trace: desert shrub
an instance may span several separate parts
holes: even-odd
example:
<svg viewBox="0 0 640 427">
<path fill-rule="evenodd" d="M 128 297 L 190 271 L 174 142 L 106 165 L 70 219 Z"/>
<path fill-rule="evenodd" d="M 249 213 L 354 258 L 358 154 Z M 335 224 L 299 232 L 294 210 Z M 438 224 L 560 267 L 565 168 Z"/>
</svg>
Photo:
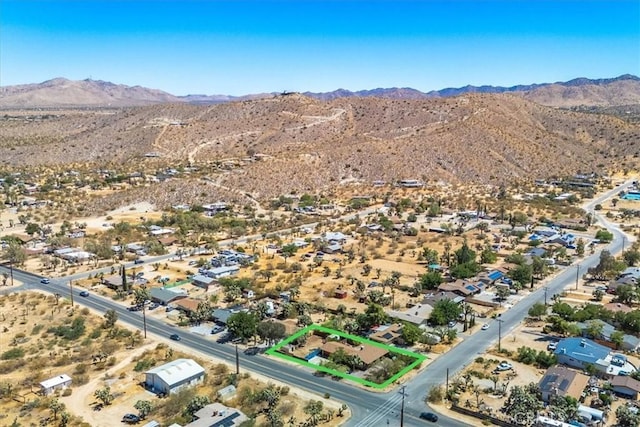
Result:
<svg viewBox="0 0 640 427">
<path fill-rule="evenodd" d="M 134 368 L 135 373 L 136 372 L 140 372 L 145 371 L 156 365 L 156 360 L 151 358 L 152 359 L 144 359 L 137 362 Z"/>
<path fill-rule="evenodd" d="M 20 359 L 24 357 L 25 353 L 24 349 L 20 347 L 16 347 L 5 352 L 0 355 L 0 359 L 3 360 Z"/>
</svg>

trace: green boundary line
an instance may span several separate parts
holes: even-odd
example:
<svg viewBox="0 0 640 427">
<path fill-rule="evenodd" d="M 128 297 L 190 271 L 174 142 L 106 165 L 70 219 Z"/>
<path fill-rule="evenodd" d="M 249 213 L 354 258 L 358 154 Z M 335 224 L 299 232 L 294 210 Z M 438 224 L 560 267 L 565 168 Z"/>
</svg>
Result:
<svg viewBox="0 0 640 427">
<path fill-rule="evenodd" d="M 427 357 L 410 351 L 393 347 L 364 338 L 338 331 L 318 325 L 313 324 L 299 331 L 277 344 L 267 350 L 266 354 L 273 356 L 335 376 L 377 389 L 383 389 L 390 385 L 410 371 L 421 364 Z M 305 360 L 282 353 L 279 350 L 306 333 L 316 331 L 332 335 L 336 335 L 360 343 L 366 344 L 385 349 L 392 353 L 396 353 L 411 357 L 416 360 L 381 384 L 338 371 L 321 366 L 312 364 Z"/>
</svg>

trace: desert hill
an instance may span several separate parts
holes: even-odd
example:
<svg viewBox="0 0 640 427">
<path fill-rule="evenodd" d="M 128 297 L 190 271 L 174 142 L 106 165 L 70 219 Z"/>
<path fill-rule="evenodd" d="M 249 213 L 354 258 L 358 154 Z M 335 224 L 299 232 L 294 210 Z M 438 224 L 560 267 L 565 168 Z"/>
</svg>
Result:
<svg viewBox="0 0 640 427">
<path fill-rule="evenodd" d="M 623 75 L 612 79 L 592 79 L 580 78 L 562 82 L 514 86 L 510 87 L 469 85 L 459 88 L 449 88 L 425 93 L 412 88 L 381 88 L 354 92 L 344 89 L 321 93 L 304 92 L 305 96 L 325 101 L 329 101 L 341 98 L 366 97 L 396 99 L 417 99 L 446 98 L 475 93 L 490 94 L 510 93 L 543 105 L 565 108 L 572 107 L 609 107 L 633 105 L 640 105 L 640 78 L 632 75 Z M 206 105 L 274 97 L 275 93 L 250 94 L 242 96 L 216 95 L 197 95 L 177 96 L 158 90 L 135 86 L 120 85 L 102 81 L 89 80 L 73 81 L 62 78 L 57 78 L 42 83 L 0 87 L 0 109 L 19 108 L 99 107 L 139 106 L 165 103 L 184 103 Z"/>
<path fill-rule="evenodd" d="M 208 165 L 218 171 L 230 169 L 216 178 L 219 186 L 250 193 L 259 198 L 292 192 L 317 191 L 346 183 L 360 182 L 368 185 L 374 180 L 419 179 L 425 181 L 472 182 L 500 184 L 520 179 L 530 180 L 580 171 L 602 171 L 609 167 L 619 169 L 636 164 L 639 153 L 640 127 L 608 115 L 588 114 L 546 107 L 509 94 L 476 94 L 452 98 L 409 100 L 370 98 L 342 98 L 326 102 L 296 94 L 206 106 L 183 104 L 168 104 L 108 110 L 75 110 L 40 113 L 12 112 L 0 117 L 0 163 L 5 166 L 36 166 L 87 163 L 99 165 L 116 164 L 142 168 L 154 163 Z M 154 153 L 160 157 L 146 158 L 146 153 Z"/>
<path fill-rule="evenodd" d="M 102 81 L 89 79 L 78 81 L 74 81 L 63 78 L 57 78 L 40 83 L 0 87 L 0 108 L 73 107 L 111 107 L 136 106 L 174 102 L 180 102 L 179 98 L 163 91 L 136 86 L 128 86 Z"/>
</svg>

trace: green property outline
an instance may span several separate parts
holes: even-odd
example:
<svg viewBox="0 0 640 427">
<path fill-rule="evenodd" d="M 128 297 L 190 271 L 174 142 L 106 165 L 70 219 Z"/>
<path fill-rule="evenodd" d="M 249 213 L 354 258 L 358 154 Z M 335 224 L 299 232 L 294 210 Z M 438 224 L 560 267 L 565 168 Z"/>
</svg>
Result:
<svg viewBox="0 0 640 427">
<path fill-rule="evenodd" d="M 279 358 L 329 374 L 333 376 L 356 382 L 365 386 L 377 389 L 383 389 L 390 385 L 426 360 L 426 356 L 406 350 L 390 346 L 361 337 L 324 327 L 320 325 L 312 324 L 295 333 L 284 340 L 268 349 L 265 353 Z M 279 352 L 280 349 L 294 340 L 311 331 L 319 331 L 331 335 L 335 335 L 352 340 L 359 343 L 363 343 L 385 349 L 390 352 L 397 353 L 417 359 L 383 383 L 379 384 L 374 382 L 319 365 L 312 364 L 307 361 Z"/>
</svg>

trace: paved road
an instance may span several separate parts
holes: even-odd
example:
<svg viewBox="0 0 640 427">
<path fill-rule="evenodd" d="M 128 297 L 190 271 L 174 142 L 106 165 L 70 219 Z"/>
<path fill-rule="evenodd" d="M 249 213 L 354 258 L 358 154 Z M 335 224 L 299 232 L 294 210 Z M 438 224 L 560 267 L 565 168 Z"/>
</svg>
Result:
<svg viewBox="0 0 640 427">
<path fill-rule="evenodd" d="M 240 354 L 241 370 L 253 371 L 274 379 L 321 395 L 328 393 L 333 397 L 348 404 L 353 415 L 346 425 L 352 427 L 400 425 L 401 388 L 387 393 L 377 393 L 357 388 L 345 383 L 314 376 L 310 370 L 299 366 L 288 365 L 261 355 L 249 356 Z M 405 401 L 404 424 L 408 427 L 425 425 L 417 417 L 425 408 L 424 400 L 431 387 L 445 383 L 448 369 L 451 377 L 498 341 L 498 331 L 505 335 L 520 323 L 534 303 L 544 300 L 544 289 L 540 288 L 527 296 L 502 315 L 500 325 L 497 320 L 489 321 L 490 328 L 467 337 L 453 349 L 428 365 L 421 373 L 405 384 Z M 79 290 L 74 289 L 74 301 L 103 313 L 111 308 L 118 312 L 119 320 L 142 329 L 142 313 L 131 312 L 110 300 L 93 294 L 88 298 L 79 297 Z M 182 330 L 178 332 L 182 339 L 182 344 L 211 356 L 233 362 L 235 358 L 234 346 L 218 344 L 208 339 Z M 579 267 L 573 266 L 566 268 L 546 285 L 548 296 L 560 292 L 564 287 L 576 281 L 576 277 L 597 264 L 599 259 L 599 252 L 582 260 Z M 14 269 L 14 277 L 24 283 L 19 289 L 39 288 L 54 293 L 69 294 L 68 279 L 81 276 L 77 275 L 62 279 L 52 279 L 49 285 L 39 283 L 41 276 Z M 627 238 L 620 229 L 610 224 L 596 213 L 596 218 L 614 234 L 614 241 L 606 248 L 613 253 L 619 252 Z M 148 333 L 164 337 L 177 332 L 177 328 L 153 318 L 147 318 Z M 628 186 L 629 182 L 598 197 L 585 205 L 585 209 L 592 210 L 594 206 Z M 457 420 L 442 416 L 436 425 L 455 427 L 467 425 Z"/>
</svg>

